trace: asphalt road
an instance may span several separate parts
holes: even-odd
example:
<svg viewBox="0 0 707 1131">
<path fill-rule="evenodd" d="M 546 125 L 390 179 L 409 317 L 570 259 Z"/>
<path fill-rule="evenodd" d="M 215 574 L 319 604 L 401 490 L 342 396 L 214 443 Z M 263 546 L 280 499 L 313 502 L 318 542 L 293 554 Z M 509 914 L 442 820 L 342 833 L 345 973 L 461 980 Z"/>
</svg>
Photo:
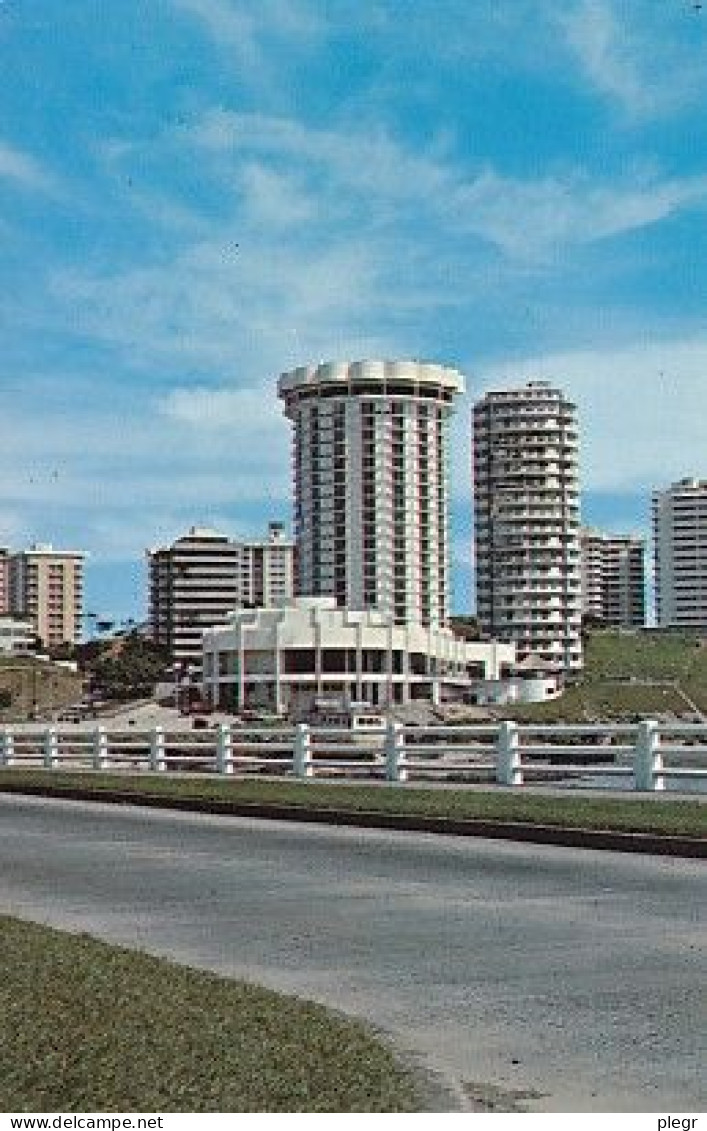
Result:
<svg viewBox="0 0 707 1131">
<path fill-rule="evenodd" d="M 703 862 L 429 835 L 297 825 L 0 795 L 0 908 L 3 912 L 94 935 L 310 998 L 369 1020 L 420 1065 L 433 1071 L 449 1091 L 439 1110 L 483 1104 L 503 1110 L 673 1112 L 705 1111 L 705 916 L 707 871 Z"/>
</svg>

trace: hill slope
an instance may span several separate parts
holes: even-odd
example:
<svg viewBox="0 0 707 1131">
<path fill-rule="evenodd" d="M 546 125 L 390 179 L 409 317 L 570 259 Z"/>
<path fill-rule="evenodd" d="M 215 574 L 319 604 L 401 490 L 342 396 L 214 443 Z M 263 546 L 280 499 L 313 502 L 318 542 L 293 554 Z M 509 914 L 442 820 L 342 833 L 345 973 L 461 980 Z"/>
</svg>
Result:
<svg viewBox="0 0 707 1131">
<path fill-rule="evenodd" d="M 7 691 L 10 696 L 10 706 L 0 709 L 0 722 L 10 722 L 25 718 L 33 711 L 38 718 L 50 718 L 58 710 L 79 700 L 82 692 L 82 676 L 47 661 L 40 661 L 32 657 L 0 657 L 0 691 Z"/>
<path fill-rule="evenodd" d="M 693 719 L 707 713 L 707 642 L 690 633 L 646 631 L 632 632 L 595 631 L 588 636 L 585 649 L 585 667 L 579 682 L 567 689 L 561 699 L 549 703 L 514 708 L 508 712 L 513 717 L 531 720 L 585 721 L 642 717 L 674 716 Z"/>
</svg>

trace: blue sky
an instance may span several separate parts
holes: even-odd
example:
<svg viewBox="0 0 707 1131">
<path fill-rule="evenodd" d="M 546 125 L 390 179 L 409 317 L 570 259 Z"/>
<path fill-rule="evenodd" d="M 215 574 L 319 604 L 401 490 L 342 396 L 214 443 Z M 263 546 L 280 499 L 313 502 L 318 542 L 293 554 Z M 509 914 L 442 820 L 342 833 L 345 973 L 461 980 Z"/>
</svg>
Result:
<svg viewBox="0 0 707 1131">
<path fill-rule="evenodd" d="M 0 543 L 19 548 L 34 540 L 87 550 L 87 607 L 105 617 L 143 617 L 145 610 L 144 550 L 203 522 L 236 536 L 259 535 L 270 517 L 291 520 L 289 431 L 274 393 L 277 374 L 297 363 L 340 357 L 422 357 L 457 366 L 468 380 L 453 428 L 453 554 L 456 610 L 471 607 L 470 406 L 484 390 L 534 378 L 550 379 L 578 401 L 581 419 L 583 519 L 610 530 L 647 532 L 650 490 L 686 475 L 707 475 L 707 9 L 677 0 L 257 0 L 0 0 L 0 55 L 4 82 L 0 111 Z"/>
</svg>

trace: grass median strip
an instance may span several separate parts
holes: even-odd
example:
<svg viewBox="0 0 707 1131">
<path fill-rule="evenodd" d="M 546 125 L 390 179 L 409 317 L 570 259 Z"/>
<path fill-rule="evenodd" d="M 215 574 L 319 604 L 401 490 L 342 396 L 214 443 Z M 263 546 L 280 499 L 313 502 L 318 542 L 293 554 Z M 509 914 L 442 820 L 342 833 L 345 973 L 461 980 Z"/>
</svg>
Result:
<svg viewBox="0 0 707 1131">
<path fill-rule="evenodd" d="M 0 770 L 0 789 L 30 787 L 49 788 L 58 795 L 64 790 L 89 789 L 97 794 L 114 792 L 139 798 L 160 797 L 195 802 L 216 802 L 227 810 L 229 805 L 281 805 L 352 812 L 429 816 L 453 821 L 468 820 L 529 823 L 598 830 L 707 838 L 707 805 L 697 800 L 670 800 L 665 797 L 635 798 L 534 795 L 521 791 L 508 792 L 474 789 L 428 789 L 421 787 L 394 787 L 313 782 L 273 781 L 144 775 L 139 777 L 126 775 L 7 769 Z"/>
<path fill-rule="evenodd" d="M 365 1027 L 312 1004 L 101 942 L 85 935 L 74 935 L 0 916 L 0 1111 L 375 1112 L 420 1111 L 422 1100 L 412 1076 Z"/>
</svg>

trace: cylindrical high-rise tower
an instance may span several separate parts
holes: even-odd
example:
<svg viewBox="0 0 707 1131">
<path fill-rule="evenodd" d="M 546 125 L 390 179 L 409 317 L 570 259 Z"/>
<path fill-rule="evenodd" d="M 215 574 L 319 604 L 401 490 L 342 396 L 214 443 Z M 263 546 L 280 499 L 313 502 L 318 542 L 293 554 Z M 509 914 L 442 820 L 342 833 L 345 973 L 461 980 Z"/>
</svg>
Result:
<svg viewBox="0 0 707 1131">
<path fill-rule="evenodd" d="M 338 605 L 354 609 L 375 608 L 392 616 L 396 624 L 415 623 L 436 627 L 445 626 L 448 614 L 449 574 L 447 425 L 455 395 L 463 391 L 463 378 L 455 369 L 413 361 L 370 361 L 336 362 L 298 368 L 279 377 L 278 392 L 294 425 L 294 467 L 295 531 L 298 560 L 298 590 L 303 595 L 335 595 Z"/>
<path fill-rule="evenodd" d="M 580 532 L 578 466 L 578 432 L 575 405 L 545 381 L 534 381 L 521 388 L 490 392 L 475 405 L 473 415 L 475 541 L 477 612 L 483 630 L 499 640 L 516 642 L 519 660 L 531 654 L 566 670 L 582 666 Z"/>
</svg>

